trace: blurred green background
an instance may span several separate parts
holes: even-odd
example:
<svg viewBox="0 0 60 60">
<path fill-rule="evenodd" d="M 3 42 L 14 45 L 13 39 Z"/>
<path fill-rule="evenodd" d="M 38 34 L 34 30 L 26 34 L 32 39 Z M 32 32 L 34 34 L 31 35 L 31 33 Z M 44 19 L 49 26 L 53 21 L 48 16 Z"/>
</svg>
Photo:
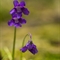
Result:
<svg viewBox="0 0 60 60">
<path fill-rule="evenodd" d="M 24 16 L 23 14 L 23 16 L 27 21 L 27 23 L 20 28 L 17 28 L 17 35 L 16 44 L 16 48 L 15 59 L 17 60 L 21 59 L 18 57 L 20 57 L 20 53 L 21 53 L 19 49 L 21 48 L 22 41 L 24 37 L 27 33 L 31 33 L 32 34 L 32 38 L 33 42 L 37 45 L 38 51 L 39 52 L 35 55 L 32 55 L 31 53 L 27 51 L 27 52 L 23 54 L 24 58 L 23 56 L 23 60 L 60 60 L 60 0 L 25 0 L 26 2 L 26 7 L 29 9 L 30 13 L 28 16 Z M 10 55 L 12 51 L 13 35 L 14 31 L 14 27 L 12 27 L 8 26 L 7 21 L 11 19 L 11 14 L 10 16 L 9 12 L 13 7 L 13 0 L 0 0 L 0 50 L 3 57 L 3 60 L 9 60 L 11 59 L 11 55 Z M 27 36 L 26 40 L 30 39 L 28 37 Z"/>
</svg>

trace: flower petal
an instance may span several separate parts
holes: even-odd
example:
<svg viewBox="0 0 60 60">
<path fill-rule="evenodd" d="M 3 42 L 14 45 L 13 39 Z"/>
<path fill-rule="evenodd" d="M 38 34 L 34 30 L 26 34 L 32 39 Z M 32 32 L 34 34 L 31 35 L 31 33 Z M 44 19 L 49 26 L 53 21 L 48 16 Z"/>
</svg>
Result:
<svg viewBox="0 0 60 60">
<path fill-rule="evenodd" d="M 29 50 L 32 54 L 36 54 L 38 51 L 35 45 L 34 45 L 32 49 L 29 49 Z"/>
<path fill-rule="evenodd" d="M 15 13 L 16 11 L 14 7 L 10 12 L 11 15 Z"/>
<path fill-rule="evenodd" d="M 19 19 L 18 19 L 21 24 L 25 24 L 26 22 L 26 20 L 22 18 L 21 18 Z"/>
<path fill-rule="evenodd" d="M 34 45 L 32 41 L 28 41 L 28 44 L 27 42 L 26 46 L 28 49 L 32 49 L 32 48 Z"/>
<path fill-rule="evenodd" d="M 15 18 L 17 18 L 17 13 L 13 14 L 12 15 L 13 20 Z"/>
<path fill-rule="evenodd" d="M 22 16 L 22 12 L 18 12 L 17 14 L 17 18 L 21 18 Z"/>
<path fill-rule="evenodd" d="M 8 20 L 8 25 L 11 26 L 14 24 L 14 20 L 13 19 L 9 21 Z"/>
<path fill-rule="evenodd" d="M 29 13 L 29 12 L 27 8 L 21 8 L 22 12 L 26 15 L 30 14 Z"/>
<path fill-rule="evenodd" d="M 21 1 L 19 5 L 21 6 L 19 7 L 24 7 L 26 5 L 24 1 Z"/>
<path fill-rule="evenodd" d="M 21 25 L 18 21 L 18 23 L 15 23 L 14 26 L 17 27 L 21 27 Z"/>
<path fill-rule="evenodd" d="M 26 20 L 24 19 L 22 19 L 22 24 L 26 24 Z"/>
<path fill-rule="evenodd" d="M 20 12 L 12 14 L 12 18 L 17 18 L 18 19 L 22 17 L 22 12 Z"/>
<path fill-rule="evenodd" d="M 21 52 L 26 52 L 27 51 L 27 47 L 25 46 L 19 50 L 23 51 Z"/>
<path fill-rule="evenodd" d="M 14 7 L 18 6 L 19 3 L 18 0 L 15 0 L 13 1 Z"/>
</svg>

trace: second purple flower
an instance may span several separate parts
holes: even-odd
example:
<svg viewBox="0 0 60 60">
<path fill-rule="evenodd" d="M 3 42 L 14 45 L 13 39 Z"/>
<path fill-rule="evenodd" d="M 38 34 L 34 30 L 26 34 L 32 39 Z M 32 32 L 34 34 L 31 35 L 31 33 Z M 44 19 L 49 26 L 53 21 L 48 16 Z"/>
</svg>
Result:
<svg viewBox="0 0 60 60">
<path fill-rule="evenodd" d="M 33 44 L 32 40 L 29 40 L 27 44 L 19 50 L 23 51 L 21 52 L 26 52 L 28 49 L 32 54 L 36 54 L 38 52 L 37 48 L 35 44 Z"/>
</svg>

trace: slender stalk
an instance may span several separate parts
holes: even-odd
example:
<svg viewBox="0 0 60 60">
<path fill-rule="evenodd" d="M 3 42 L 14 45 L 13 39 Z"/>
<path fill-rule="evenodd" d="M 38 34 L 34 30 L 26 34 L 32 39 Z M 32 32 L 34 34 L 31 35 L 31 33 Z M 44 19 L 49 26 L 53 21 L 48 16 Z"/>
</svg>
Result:
<svg viewBox="0 0 60 60">
<path fill-rule="evenodd" d="M 22 44 L 22 48 L 24 46 L 25 40 L 27 36 L 29 36 L 31 40 L 31 37 L 32 39 L 31 34 L 26 34 L 24 38 Z M 22 51 L 21 54 L 20 60 L 22 60 L 23 56 Z"/>
<path fill-rule="evenodd" d="M 14 29 L 14 36 L 13 45 L 12 56 L 12 60 L 14 60 L 15 51 L 15 47 L 16 37 L 16 26 Z"/>
<path fill-rule="evenodd" d="M 22 48 L 24 45 L 25 39 L 28 35 L 29 37 L 29 34 L 26 34 L 24 38 L 22 44 Z"/>
</svg>

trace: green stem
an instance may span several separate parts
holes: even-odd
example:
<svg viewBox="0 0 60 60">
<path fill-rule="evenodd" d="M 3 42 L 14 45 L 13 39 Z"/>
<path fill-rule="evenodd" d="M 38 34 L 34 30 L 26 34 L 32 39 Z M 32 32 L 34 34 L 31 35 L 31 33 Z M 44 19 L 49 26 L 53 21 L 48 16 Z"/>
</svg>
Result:
<svg viewBox="0 0 60 60">
<path fill-rule="evenodd" d="M 15 47 L 16 37 L 16 26 L 14 29 L 14 36 L 13 45 L 12 56 L 12 60 L 14 60 L 15 51 Z"/>
<path fill-rule="evenodd" d="M 22 44 L 22 48 L 24 45 L 24 43 L 27 36 L 29 36 L 29 34 L 26 34 L 24 38 Z"/>
<path fill-rule="evenodd" d="M 30 36 L 30 40 L 31 39 L 31 35 L 30 34 L 26 34 L 24 38 L 22 44 L 22 48 L 24 46 L 25 40 L 27 36 Z M 22 60 L 23 56 L 23 55 L 21 51 L 21 55 L 20 59 Z"/>
</svg>

